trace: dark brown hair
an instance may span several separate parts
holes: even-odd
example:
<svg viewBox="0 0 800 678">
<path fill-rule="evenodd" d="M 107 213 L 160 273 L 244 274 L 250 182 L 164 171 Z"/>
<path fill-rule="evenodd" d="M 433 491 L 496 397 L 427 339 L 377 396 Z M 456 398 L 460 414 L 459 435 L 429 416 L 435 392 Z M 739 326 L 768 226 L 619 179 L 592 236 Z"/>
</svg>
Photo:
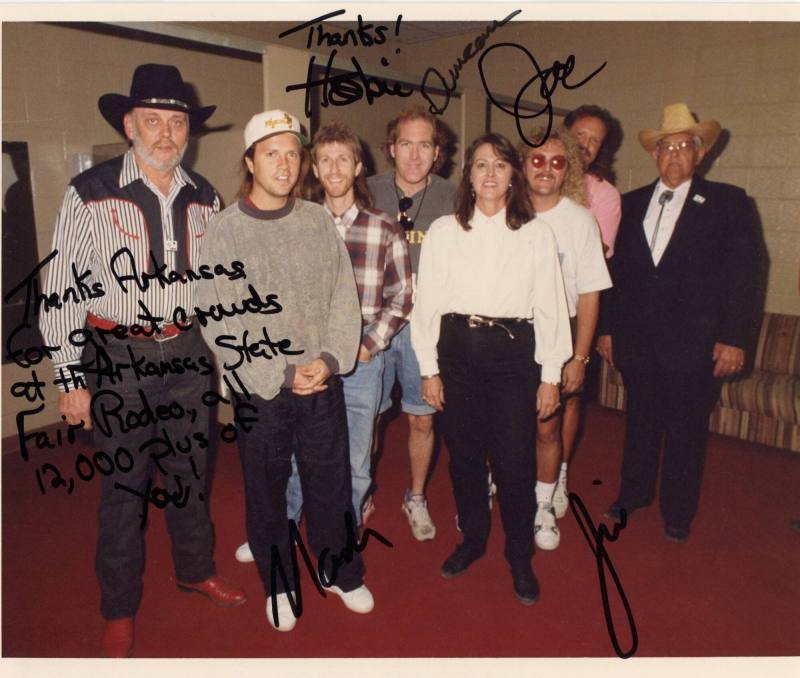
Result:
<svg viewBox="0 0 800 678">
<path fill-rule="evenodd" d="M 490 144 L 498 157 L 509 163 L 512 169 L 511 185 L 506 196 L 506 224 L 512 230 L 516 230 L 535 217 L 535 212 L 529 197 L 520 159 L 512 143 L 505 137 L 499 134 L 489 133 L 474 140 L 466 151 L 461 179 L 455 199 L 455 216 L 461 227 L 467 231 L 471 229 L 469 222 L 474 213 L 475 199 L 470 180 L 470 176 L 475 153 L 482 144 Z"/>
<path fill-rule="evenodd" d="M 253 160 L 256 146 L 258 141 L 249 147 L 242 156 L 240 164 L 240 170 L 243 177 L 236 198 L 240 198 L 249 196 L 253 188 L 253 175 L 248 168 L 245 158 Z M 304 146 L 300 143 L 301 162 L 298 179 L 292 191 L 292 196 L 296 198 L 303 198 L 303 186 L 310 169 L 310 158 L 309 154 Z"/>
<path fill-rule="evenodd" d="M 622 130 L 619 121 L 611 115 L 609 111 L 597 105 L 582 105 L 569 113 L 564 120 L 564 126 L 569 130 L 580 119 L 590 117 L 599 119 L 603 124 L 606 130 L 606 135 L 596 158 L 587 169 L 588 172 L 613 183 L 615 182 L 615 173 L 612 167 L 615 153 L 621 145 L 622 137 Z"/>
</svg>

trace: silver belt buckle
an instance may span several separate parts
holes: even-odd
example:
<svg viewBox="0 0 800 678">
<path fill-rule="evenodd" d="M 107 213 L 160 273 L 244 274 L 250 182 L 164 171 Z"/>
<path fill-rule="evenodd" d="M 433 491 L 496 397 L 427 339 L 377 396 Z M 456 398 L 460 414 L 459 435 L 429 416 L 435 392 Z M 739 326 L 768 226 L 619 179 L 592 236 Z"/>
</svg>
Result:
<svg viewBox="0 0 800 678">
<path fill-rule="evenodd" d="M 485 326 L 488 324 L 482 317 L 473 314 L 467 318 L 468 326 L 471 328 L 475 328 Z"/>
</svg>

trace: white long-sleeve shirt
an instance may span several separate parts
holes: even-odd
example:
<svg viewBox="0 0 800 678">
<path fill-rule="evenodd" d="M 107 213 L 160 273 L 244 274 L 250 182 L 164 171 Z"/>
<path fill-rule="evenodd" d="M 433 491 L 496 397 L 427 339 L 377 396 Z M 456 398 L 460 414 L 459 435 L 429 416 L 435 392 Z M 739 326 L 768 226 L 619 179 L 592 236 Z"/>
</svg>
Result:
<svg viewBox="0 0 800 678">
<path fill-rule="evenodd" d="M 439 372 L 437 346 L 442 315 L 452 312 L 496 317 L 532 319 L 535 333 L 535 359 L 542 367 L 542 381 L 560 383 L 562 365 L 573 355 L 568 312 L 556 241 L 551 229 L 545 223 L 530 221 L 514 232 L 506 226 L 506 209 L 489 218 L 475 208 L 469 232 L 461 228 L 453 214 L 435 220 L 422 244 L 415 304 L 411 319 L 411 340 L 423 375 Z"/>
</svg>

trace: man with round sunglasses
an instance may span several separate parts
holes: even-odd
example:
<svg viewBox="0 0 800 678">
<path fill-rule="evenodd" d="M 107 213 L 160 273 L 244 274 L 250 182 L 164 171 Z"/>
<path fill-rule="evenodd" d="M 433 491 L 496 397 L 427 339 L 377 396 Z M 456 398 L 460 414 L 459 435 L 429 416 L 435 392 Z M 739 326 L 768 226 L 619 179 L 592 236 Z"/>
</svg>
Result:
<svg viewBox="0 0 800 678">
<path fill-rule="evenodd" d="M 584 198 L 583 165 L 579 146 L 569 131 L 562 127 L 548 132 L 542 127 L 532 131 L 527 138 L 538 147 L 524 146 L 520 148 L 529 193 L 538 219 L 548 224 L 556 237 L 572 329 L 573 355 L 563 366 L 561 378 L 563 410 L 546 419 L 537 421 L 537 476 L 536 491 L 537 509 L 534 521 L 534 536 L 537 547 L 546 550 L 556 549 L 561 541 L 556 519 L 564 516 L 568 506 L 566 492 L 557 492 L 557 480 L 562 457 L 567 460 L 575 441 L 580 417 L 579 398 L 584 381 L 598 315 L 600 291 L 612 285 L 604 259 L 600 231 L 594 216 L 583 206 Z"/>
<path fill-rule="evenodd" d="M 376 209 L 395 216 L 405 232 L 409 248 L 413 280 L 415 285 L 421 245 L 430 225 L 436 218 L 454 212 L 455 187 L 434 173 L 445 161 L 441 151 L 446 139 L 441 122 L 423 107 L 418 106 L 403 110 L 387 124 L 387 138 L 383 148 L 393 169 L 368 178 L 368 186 L 374 198 Z M 411 483 L 403 498 L 402 507 L 409 520 L 413 536 L 420 541 L 433 539 L 437 530 L 428 511 L 425 487 L 434 447 L 433 408 L 423 400 L 420 385 L 420 368 L 411 345 L 409 326 L 405 326 L 395 334 L 385 354 L 385 367 L 380 414 L 389 410 L 395 380 L 399 381 L 402 391 L 401 408 L 408 415 L 409 433 L 408 443 Z M 363 511 L 365 520 L 372 511 L 371 498 Z"/>
</svg>

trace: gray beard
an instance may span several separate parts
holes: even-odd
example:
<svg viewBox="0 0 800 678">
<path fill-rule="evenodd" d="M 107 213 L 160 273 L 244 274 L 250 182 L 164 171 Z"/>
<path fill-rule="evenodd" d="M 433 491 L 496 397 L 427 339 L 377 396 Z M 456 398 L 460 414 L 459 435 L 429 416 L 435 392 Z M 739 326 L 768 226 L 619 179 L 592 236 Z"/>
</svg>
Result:
<svg viewBox="0 0 800 678">
<path fill-rule="evenodd" d="M 188 143 L 184 144 L 183 148 L 179 149 L 176 157 L 172 160 L 159 160 L 150 154 L 139 136 L 135 135 L 132 140 L 132 144 L 135 152 L 144 164 L 158 171 L 167 172 L 172 170 L 179 165 L 185 153 Z"/>
</svg>

